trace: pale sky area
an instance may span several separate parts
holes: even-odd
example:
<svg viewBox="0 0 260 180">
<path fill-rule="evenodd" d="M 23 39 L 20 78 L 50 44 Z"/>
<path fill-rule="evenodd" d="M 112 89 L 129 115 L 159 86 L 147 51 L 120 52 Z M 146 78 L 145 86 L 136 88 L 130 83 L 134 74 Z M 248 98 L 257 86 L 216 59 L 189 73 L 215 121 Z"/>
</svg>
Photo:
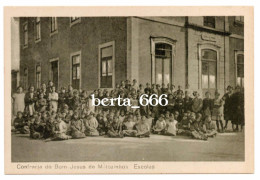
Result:
<svg viewBox="0 0 260 180">
<path fill-rule="evenodd" d="M 11 69 L 14 70 L 19 70 L 20 57 L 19 38 L 19 19 L 17 18 L 12 18 L 11 21 Z"/>
</svg>

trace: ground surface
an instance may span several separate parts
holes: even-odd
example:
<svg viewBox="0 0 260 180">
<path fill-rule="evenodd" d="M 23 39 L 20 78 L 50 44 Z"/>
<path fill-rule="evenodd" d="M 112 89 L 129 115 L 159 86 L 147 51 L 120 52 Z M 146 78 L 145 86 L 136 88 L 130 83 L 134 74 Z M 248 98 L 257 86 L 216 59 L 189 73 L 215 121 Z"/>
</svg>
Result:
<svg viewBox="0 0 260 180">
<path fill-rule="evenodd" d="M 74 161 L 244 161 L 244 133 L 230 133 L 218 134 L 216 138 L 211 138 L 207 141 L 194 140 L 187 137 L 179 136 L 173 137 L 157 135 L 153 135 L 149 138 L 145 138 L 141 139 L 137 138 L 131 138 L 115 139 L 103 137 L 89 137 L 77 140 L 57 141 L 53 141 L 35 140 L 29 139 L 28 135 L 12 134 L 12 162 L 51 162 Z"/>
</svg>

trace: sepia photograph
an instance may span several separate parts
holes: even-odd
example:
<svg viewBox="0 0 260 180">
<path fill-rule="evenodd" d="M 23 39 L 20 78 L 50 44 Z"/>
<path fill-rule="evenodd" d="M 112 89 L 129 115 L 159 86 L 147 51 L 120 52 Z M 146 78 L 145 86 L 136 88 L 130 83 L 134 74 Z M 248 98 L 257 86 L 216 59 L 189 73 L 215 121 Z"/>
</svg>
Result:
<svg viewBox="0 0 260 180">
<path fill-rule="evenodd" d="M 29 163 L 86 162 L 99 162 L 96 168 L 115 169 L 128 169 L 126 165 L 108 165 L 101 162 L 216 162 L 233 162 L 242 163 L 246 161 L 246 131 L 247 123 L 253 123 L 253 119 L 245 119 L 245 91 L 247 82 L 245 70 L 245 15 L 195 15 L 143 16 L 139 15 L 125 16 L 75 16 L 71 14 L 67 16 L 40 15 L 18 16 L 12 15 L 8 21 L 10 21 L 11 71 L 5 73 L 10 73 L 10 91 L 6 99 L 10 99 L 10 118 L 4 120 L 10 134 L 10 163 L 18 163 L 17 169 L 29 168 Z M 84 165 L 78 167 L 62 166 L 56 163 L 53 169 L 85 169 Z M 136 163 L 133 169 L 155 169 L 154 165 L 140 166 Z"/>
</svg>

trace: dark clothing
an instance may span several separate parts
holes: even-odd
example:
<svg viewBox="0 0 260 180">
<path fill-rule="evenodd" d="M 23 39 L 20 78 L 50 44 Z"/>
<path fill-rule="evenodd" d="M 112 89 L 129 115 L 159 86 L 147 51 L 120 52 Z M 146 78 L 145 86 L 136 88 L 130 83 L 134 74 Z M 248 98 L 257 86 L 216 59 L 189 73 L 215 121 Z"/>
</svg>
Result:
<svg viewBox="0 0 260 180">
<path fill-rule="evenodd" d="M 203 105 L 202 110 L 205 116 L 206 115 L 211 115 L 213 109 L 214 103 L 213 105 L 213 100 L 208 98 L 204 98 L 206 99 L 203 99 Z"/>
<path fill-rule="evenodd" d="M 34 92 L 31 98 L 31 93 L 29 92 L 28 91 L 25 95 L 25 106 L 26 106 L 30 105 L 36 102 L 37 98 L 37 94 L 35 93 Z"/>
<path fill-rule="evenodd" d="M 47 121 L 45 127 L 44 131 L 43 136 L 45 139 L 50 138 L 52 138 L 54 136 L 55 126 L 54 122 Z"/>
<path fill-rule="evenodd" d="M 232 108 L 232 97 L 231 99 L 232 95 L 227 93 L 223 96 L 222 100 L 223 98 L 225 102 L 224 107 L 224 119 L 227 120 L 232 120 L 232 113 L 233 115 Z"/>
<path fill-rule="evenodd" d="M 58 106 L 60 109 L 63 109 L 65 104 L 66 104 L 66 93 L 59 93 Z"/>
<path fill-rule="evenodd" d="M 232 107 L 231 105 L 232 113 L 232 123 L 235 124 L 241 124 L 241 120 L 243 119 L 242 114 L 244 113 L 242 113 L 244 108 L 242 103 L 243 103 L 243 98 L 242 93 L 238 92 L 234 93 L 231 97 Z"/>
<path fill-rule="evenodd" d="M 184 100 L 181 98 L 177 98 L 175 102 L 175 110 L 178 111 L 181 115 L 183 112 L 183 108 Z"/>
<path fill-rule="evenodd" d="M 192 109 L 191 110 L 192 102 L 192 98 L 190 97 L 186 98 L 184 98 L 183 101 L 183 108 L 184 112 L 191 111 Z"/>
<path fill-rule="evenodd" d="M 39 124 L 34 123 L 30 125 L 30 137 L 34 139 L 38 139 L 42 137 L 44 132 L 44 126 L 40 124 Z"/>
</svg>

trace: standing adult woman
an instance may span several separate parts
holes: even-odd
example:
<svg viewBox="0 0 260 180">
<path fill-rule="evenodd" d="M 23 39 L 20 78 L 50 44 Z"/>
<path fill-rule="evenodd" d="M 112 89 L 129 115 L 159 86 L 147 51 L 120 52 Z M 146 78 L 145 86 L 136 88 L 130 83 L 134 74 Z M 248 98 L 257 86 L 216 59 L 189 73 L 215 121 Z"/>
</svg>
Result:
<svg viewBox="0 0 260 180">
<path fill-rule="evenodd" d="M 24 97 L 25 99 L 25 92 L 24 94 L 23 89 L 20 85 L 17 89 L 17 92 L 12 95 L 13 101 L 13 115 L 16 116 L 18 111 L 24 112 L 25 104 Z"/>
</svg>

